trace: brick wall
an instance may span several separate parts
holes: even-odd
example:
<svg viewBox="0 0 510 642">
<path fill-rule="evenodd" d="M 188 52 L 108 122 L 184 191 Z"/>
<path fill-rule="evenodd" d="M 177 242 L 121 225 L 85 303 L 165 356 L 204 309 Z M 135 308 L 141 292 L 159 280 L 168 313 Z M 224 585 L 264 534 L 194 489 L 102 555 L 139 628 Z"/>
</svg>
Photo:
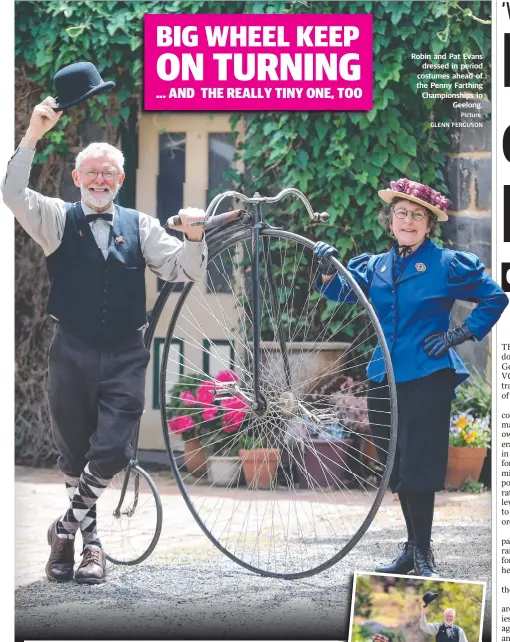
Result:
<svg viewBox="0 0 510 642">
<path fill-rule="evenodd" d="M 446 246 L 454 249 L 470 251 L 479 256 L 490 272 L 491 268 L 491 122 L 490 118 L 491 106 L 489 101 L 484 100 L 482 109 L 484 117 L 483 128 L 460 128 L 452 129 L 452 145 L 446 168 L 446 181 L 449 187 L 451 202 L 451 214 L 448 222 L 443 225 L 443 238 Z M 488 337 L 481 342 L 468 342 L 458 348 L 459 354 L 471 370 L 475 368 L 490 381 L 490 343 Z M 475 305 L 457 301 L 452 312 L 452 321 L 455 326 L 460 324 Z M 454 114 L 453 121 L 468 123 L 468 119 L 460 118 L 460 109 Z M 480 122 L 480 118 L 473 121 Z"/>
</svg>

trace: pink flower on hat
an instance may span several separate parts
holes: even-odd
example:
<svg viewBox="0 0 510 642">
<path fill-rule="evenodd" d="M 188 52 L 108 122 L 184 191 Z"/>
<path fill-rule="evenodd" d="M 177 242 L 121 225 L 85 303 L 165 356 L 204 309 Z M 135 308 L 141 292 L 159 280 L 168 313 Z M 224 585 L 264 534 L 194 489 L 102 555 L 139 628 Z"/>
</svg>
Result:
<svg viewBox="0 0 510 642">
<path fill-rule="evenodd" d="M 446 197 L 442 195 L 441 196 L 441 202 L 440 209 L 441 209 L 446 212 L 451 203 L 451 201 Z"/>
<path fill-rule="evenodd" d="M 431 202 L 433 191 L 431 188 L 425 185 L 422 185 L 419 190 L 419 197 L 428 202 Z"/>
<path fill-rule="evenodd" d="M 409 180 L 405 178 L 401 178 L 396 181 L 392 181 L 390 184 L 391 189 L 395 191 L 398 191 L 403 193 L 408 189 L 409 185 Z"/>
<path fill-rule="evenodd" d="M 410 195 L 420 199 L 427 203 L 436 207 L 446 213 L 447 210 L 450 204 L 450 200 L 440 193 L 428 186 L 404 178 L 400 178 L 396 181 L 390 181 L 390 188 L 392 191 Z"/>
</svg>

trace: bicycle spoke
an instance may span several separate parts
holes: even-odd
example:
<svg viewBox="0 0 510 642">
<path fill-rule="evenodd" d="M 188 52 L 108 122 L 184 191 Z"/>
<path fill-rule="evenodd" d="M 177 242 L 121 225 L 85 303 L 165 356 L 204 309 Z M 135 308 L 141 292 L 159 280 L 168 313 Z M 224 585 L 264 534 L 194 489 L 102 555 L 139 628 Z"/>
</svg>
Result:
<svg viewBox="0 0 510 642">
<path fill-rule="evenodd" d="M 171 448 L 184 448 L 186 462 L 201 455 L 201 466 L 187 472 L 173 464 L 178 483 L 198 524 L 218 547 L 241 565 L 264 574 L 288 577 L 311 575 L 339 560 L 361 536 L 375 514 L 386 486 L 394 450 L 396 404 L 382 384 L 368 387 L 367 366 L 376 364 L 372 353 L 384 339 L 372 312 L 349 275 L 342 275 L 352 299 L 331 307 L 315 289 L 318 268 L 312 245 L 289 233 L 264 229 L 259 249 L 261 337 L 259 377 L 265 408 L 256 407 L 253 386 L 255 321 L 253 313 L 251 264 L 254 256 L 249 229 L 212 248 L 209 264 L 211 275 L 208 292 L 191 285 L 183 292 L 165 347 L 167 357 L 161 364 L 168 419 L 183 411 L 181 395 L 173 393 L 168 378 L 179 363 L 167 348 L 172 337 L 184 341 L 184 370 L 192 394 L 209 381 L 213 403 L 190 401 L 185 410 L 201 440 L 179 445 L 179 436 L 172 436 Z M 223 390 L 214 375 L 197 364 L 196 353 L 215 357 L 236 375 Z M 229 406 L 222 399 L 237 399 L 242 417 L 231 433 L 225 431 Z M 266 448 L 259 451 L 244 450 L 236 460 L 225 459 L 223 454 L 259 438 Z M 233 474 L 218 486 L 210 475 L 217 464 L 219 454 Z M 219 358 L 224 342 L 231 346 L 231 358 Z M 209 407 L 218 409 L 213 419 L 204 419 L 202 414 Z M 377 402 L 377 413 L 369 423 L 369 407 Z M 387 357 L 382 352 L 381 366 L 391 371 Z M 202 336 L 208 339 L 208 347 L 203 345 Z"/>
</svg>

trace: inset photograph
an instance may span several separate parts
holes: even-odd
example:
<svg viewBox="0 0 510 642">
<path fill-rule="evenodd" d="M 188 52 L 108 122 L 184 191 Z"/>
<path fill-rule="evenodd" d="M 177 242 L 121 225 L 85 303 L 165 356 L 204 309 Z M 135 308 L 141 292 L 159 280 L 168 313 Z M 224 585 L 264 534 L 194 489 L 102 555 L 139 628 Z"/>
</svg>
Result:
<svg viewBox="0 0 510 642">
<path fill-rule="evenodd" d="M 485 582 L 467 582 L 452 580 L 428 580 L 398 575 L 355 573 L 352 599 L 349 642 L 432 642 L 435 638 L 436 642 L 479 642 L 482 638 L 482 628 L 485 599 Z"/>
</svg>

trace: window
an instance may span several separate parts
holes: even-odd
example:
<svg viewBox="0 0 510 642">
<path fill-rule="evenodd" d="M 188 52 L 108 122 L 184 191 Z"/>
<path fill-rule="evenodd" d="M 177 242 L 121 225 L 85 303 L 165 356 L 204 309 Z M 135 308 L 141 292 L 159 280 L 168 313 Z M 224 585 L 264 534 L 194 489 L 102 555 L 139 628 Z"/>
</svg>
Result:
<svg viewBox="0 0 510 642">
<path fill-rule="evenodd" d="M 208 133 L 208 187 L 207 198 L 208 204 L 217 194 L 234 188 L 231 173 L 235 149 L 234 146 L 234 137 L 232 133 Z M 213 265 L 210 266 L 207 281 L 208 292 L 220 292 L 222 287 L 225 287 L 224 279 L 220 278 L 217 268 Z M 231 201 L 224 199 L 215 213 L 222 213 L 231 209 Z M 232 273 L 231 266 L 226 266 L 228 274 Z"/>
<path fill-rule="evenodd" d="M 161 224 L 165 225 L 169 217 L 174 215 L 183 208 L 184 198 L 183 190 L 185 181 L 186 139 L 186 133 L 165 132 L 159 135 L 159 167 L 157 183 L 157 215 Z M 169 231 L 170 234 L 182 240 L 183 235 L 181 232 Z M 162 289 L 164 282 L 158 278 L 158 292 Z M 182 291 L 182 284 L 177 284 L 175 291 Z"/>
<path fill-rule="evenodd" d="M 179 378 L 184 372 L 184 342 L 179 339 L 173 339 L 170 346 L 168 356 L 166 376 L 166 394 L 178 382 Z M 160 366 L 163 355 L 165 338 L 155 338 L 153 342 L 154 347 L 153 364 L 153 409 L 160 409 L 160 399 L 159 390 L 160 384 L 159 380 L 160 372 Z"/>
<path fill-rule="evenodd" d="M 231 343 L 226 340 L 218 340 L 214 341 L 206 339 L 203 340 L 203 368 L 204 372 L 214 378 L 220 371 L 228 369 L 234 369 L 234 349 Z"/>
</svg>

